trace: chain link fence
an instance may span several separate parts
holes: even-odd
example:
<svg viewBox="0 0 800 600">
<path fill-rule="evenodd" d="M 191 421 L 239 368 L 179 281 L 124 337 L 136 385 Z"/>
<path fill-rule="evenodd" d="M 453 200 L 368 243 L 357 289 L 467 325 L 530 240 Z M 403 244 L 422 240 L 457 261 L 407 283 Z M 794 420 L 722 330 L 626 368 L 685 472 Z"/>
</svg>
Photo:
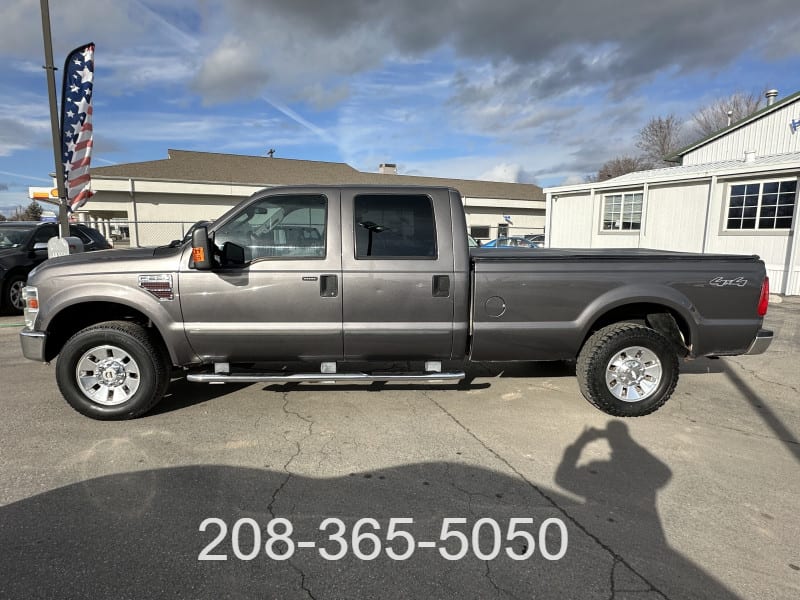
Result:
<svg viewBox="0 0 800 600">
<path fill-rule="evenodd" d="M 87 223 L 101 231 L 108 238 L 113 241 L 115 247 L 144 247 L 165 245 L 176 239 L 181 240 L 197 221 L 136 221 L 112 220 L 103 226 L 99 224 Z M 470 226 L 468 232 L 477 240 L 483 243 L 496 238 L 525 238 L 543 242 L 544 228 L 494 225 L 495 226 Z"/>
<path fill-rule="evenodd" d="M 174 240 L 183 238 L 196 221 L 133 221 L 113 220 L 104 224 L 86 223 L 97 229 L 113 242 L 115 247 L 152 247 L 166 245 Z"/>
</svg>

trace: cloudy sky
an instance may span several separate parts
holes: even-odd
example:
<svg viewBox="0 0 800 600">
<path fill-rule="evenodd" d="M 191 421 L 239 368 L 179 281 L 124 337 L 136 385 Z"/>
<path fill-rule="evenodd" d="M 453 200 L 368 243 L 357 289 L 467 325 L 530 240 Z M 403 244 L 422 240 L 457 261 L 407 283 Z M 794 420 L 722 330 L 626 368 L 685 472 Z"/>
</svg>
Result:
<svg viewBox="0 0 800 600">
<path fill-rule="evenodd" d="M 634 152 L 634 134 L 650 117 L 671 112 L 688 119 L 699 106 L 736 91 L 758 92 L 775 87 L 782 97 L 800 89 L 800 11 L 795 0 L 438 0 L 69 0 L 50 2 L 55 62 L 60 66 L 69 50 L 87 41 L 96 42 L 94 102 L 95 166 L 164 158 L 168 148 L 255 155 L 274 147 L 277 157 L 346 162 L 361 170 L 375 171 L 380 162 L 397 162 L 400 173 L 476 179 L 533 182 L 544 186 L 581 180 L 611 157 Z M 15 0 L 0 7 L 0 40 L 4 69 L 0 84 L 0 209 L 27 204 L 27 185 L 48 185 L 53 162 L 38 0 Z"/>
</svg>

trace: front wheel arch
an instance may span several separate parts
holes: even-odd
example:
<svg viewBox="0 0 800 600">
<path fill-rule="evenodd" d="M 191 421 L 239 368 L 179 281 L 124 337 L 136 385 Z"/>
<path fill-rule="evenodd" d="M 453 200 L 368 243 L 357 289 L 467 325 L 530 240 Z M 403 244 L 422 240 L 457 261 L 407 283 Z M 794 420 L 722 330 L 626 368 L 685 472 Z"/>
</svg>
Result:
<svg viewBox="0 0 800 600">
<path fill-rule="evenodd" d="M 92 301 L 73 304 L 65 307 L 50 319 L 46 327 L 48 334 L 45 350 L 45 360 L 49 362 L 56 358 L 68 340 L 77 332 L 102 322 L 115 321 L 124 321 L 137 324 L 147 329 L 153 341 L 169 358 L 174 363 L 164 336 L 157 326 L 149 316 L 129 305 L 106 301 Z"/>
</svg>

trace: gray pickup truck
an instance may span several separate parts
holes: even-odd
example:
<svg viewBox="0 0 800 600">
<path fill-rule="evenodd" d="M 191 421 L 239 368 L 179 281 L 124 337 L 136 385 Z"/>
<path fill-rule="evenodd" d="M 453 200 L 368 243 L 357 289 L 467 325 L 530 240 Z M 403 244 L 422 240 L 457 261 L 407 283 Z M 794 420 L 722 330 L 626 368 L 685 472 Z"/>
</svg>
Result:
<svg viewBox="0 0 800 600">
<path fill-rule="evenodd" d="M 175 366 L 186 370 L 188 381 L 212 383 L 230 382 L 455 381 L 465 378 L 462 365 L 468 361 L 547 361 L 576 359 L 581 391 L 598 409 L 615 416 L 639 416 L 653 412 L 668 399 L 677 384 L 680 358 L 761 353 L 769 346 L 773 333 L 761 328 L 769 293 L 764 263 L 754 256 L 712 256 L 644 250 L 469 249 L 461 196 L 448 188 L 348 186 L 272 188 L 257 193 L 208 226 L 196 228 L 191 239 L 164 247 L 108 251 L 49 259 L 31 273 L 26 290 L 25 328 L 20 334 L 24 356 L 47 363 L 57 357 L 56 378 L 63 396 L 79 412 L 95 419 L 125 419 L 144 414 L 163 397 Z M 408 371 L 378 371 L 387 360 L 409 364 Z M 294 373 L 273 365 L 302 364 Z"/>
</svg>

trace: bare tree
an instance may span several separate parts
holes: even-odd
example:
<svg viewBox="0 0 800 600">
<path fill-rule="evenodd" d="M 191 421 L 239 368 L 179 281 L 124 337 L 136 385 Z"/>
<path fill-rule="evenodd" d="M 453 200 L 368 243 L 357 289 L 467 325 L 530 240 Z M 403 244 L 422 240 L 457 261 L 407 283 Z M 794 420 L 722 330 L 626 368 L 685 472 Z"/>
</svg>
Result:
<svg viewBox="0 0 800 600">
<path fill-rule="evenodd" d="M 617 177 L 632 172 L 650 169 L 653 165 L 646 159 L 642 157 L 624 156 L 614 158 L 608 161 L 601 166 L 597 174 L 593 174 L 586 177 L 586 182 L 594 182 L 603 181 Z"/>
<path fill-rule="evenodd" d="M 644 158 L 656 165 L 663 166 L 667 164 L 665 158 L 671 155 L 682 147 L 685 141 L 682 131 L 682 121 L 672 113 L 664 117 L 654 117 L 639 131 L 636 145 L 642 151 Z"/>
<path fill-rule="evenodd" d="M 728 97 L 719 99 L 700 109 L 693 116 L 694 124 L 698 131 L 700 137 L 707 137 L 728 126 L 730 117 L 730 123 L 734 123 L 757 111 L 761 105 L 763 94 L 737 92 Z"/>
</svg>

